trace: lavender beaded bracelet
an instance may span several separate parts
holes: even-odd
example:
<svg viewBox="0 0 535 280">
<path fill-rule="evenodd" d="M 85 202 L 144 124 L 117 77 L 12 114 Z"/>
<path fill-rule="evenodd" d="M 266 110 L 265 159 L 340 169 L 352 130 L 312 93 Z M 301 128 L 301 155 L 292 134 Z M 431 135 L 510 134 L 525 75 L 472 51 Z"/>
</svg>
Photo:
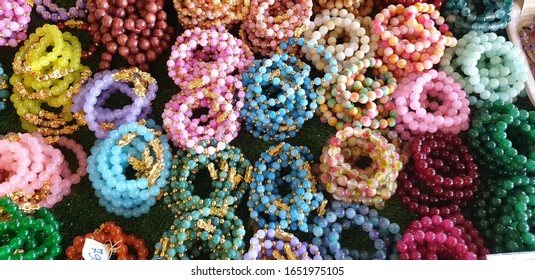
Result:
<svg viewBox="0 0 535 280">
<path fill-rule="evenodd" d="M 152 112 L 151 101 L 155 99 L 158 87 L 155 79 L 151 77 L 149 73 L 143 72 L 134 67 L 129 69 L 98 72 L 80 90 L 78 95 L 74 96 L 71 108 L 71 112 L 85 112 L 85 118 L 91 131 L 94 131 L 97 138 L 104 138 L 108 136 L 110 131 L 124 124 L 141 120 L 146 118 Z M 120 109 L 114 109 L 104 108 L 104 104 L 109 97 L 116 93 L 121 93 L 126 95 L 131 98 L 133 103 Z"/>
<path fill-rule="evenodd" d="M 318 247 L 315 245 L 309 244 L 305 242 L 300 243 L 299 239 L 292 234 L 286 232 L 278 229 L 259 229 L 250 240 L 250 250 L 242 256 L 244 260 L 322 260 Z"/>
<path fill-rule="evenodd" d="M 67 11 L 65 8 L 59 7 L 50 0 L 33 0 L 36 7 L 36 12 L 40 14 L 45 20 L 50 20 L 54 22 L 65 21 L 70 19 L 81 18 L 86 18 L 86 12 L 85 10 L 86 6 L 84 0 L 77 0 L 75 6 L 70 8 Z"/>
</svg>

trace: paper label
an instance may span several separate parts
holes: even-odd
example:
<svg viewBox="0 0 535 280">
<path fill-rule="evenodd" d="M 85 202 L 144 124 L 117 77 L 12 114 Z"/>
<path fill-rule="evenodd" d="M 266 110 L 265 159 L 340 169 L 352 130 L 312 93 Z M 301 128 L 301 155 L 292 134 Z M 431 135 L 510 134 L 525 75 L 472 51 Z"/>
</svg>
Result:
<svg viewBox="0 0 535 280">
<path fill-rule="evenodd" d="M 535 252 L 519 252 L 515 253 L 511 253 L 495 254 L 491 254 L 487 255 L 487 260 L 535 260 Z"/>
<path fill-rule="evenodd" d="M 522 26 L 532 21 L 533 16 L 535 16 L 535 0 L 526 0 L 522 1 L 524 2 L 522 6 L 521 5 L 521 10 L 519 20 L 520 25 Z"/>
<path fill-rule="evenodd" d="M 85 260 L 109 260 L 111 256 L 110 248 L 106 245 L 96 241 L 92 239 L 87 238 L 86 237 L 84 246 L 82 251 L 82 255 Z"/>
</svg>

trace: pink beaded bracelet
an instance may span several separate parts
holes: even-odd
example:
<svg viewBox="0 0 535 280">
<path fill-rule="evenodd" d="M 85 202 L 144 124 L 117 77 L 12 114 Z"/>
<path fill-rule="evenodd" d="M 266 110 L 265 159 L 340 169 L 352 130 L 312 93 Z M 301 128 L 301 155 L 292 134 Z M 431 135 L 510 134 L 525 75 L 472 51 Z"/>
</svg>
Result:
<svg viewBox="0 0 535 280">
<path fill-rule="evenodd" d="M 26 32 L 28 28 L 28 25 L 31 19 L 30 15 L 32 10 L 33 1 L 23 0 L 2 0 L 0 3 L 0 46 L 6 46 L 15 47 L 22 41 L 26 40 L 27 36 Z"/>
<path fill-rule="evenodd" d="M 397 113 L 396 122 L 396 131 L 400 134 L 402 139 L 406 140 L 410 139 L 411 135 L 416 135 L 428 132 L 433 133 L 439 130 L 445 133 L 457 134 L 469 128 L 469 116 L 470 112 L 469 103 L 466 94 L 461 88 L 460 84 L 456 83 L 452 77 L 448 77 L 445 72 L 438 72 L 434 69 L 419 73 L 411 73 L 402 80 L 393 95 Z"/>
<path fill-rule="evenodd" d="M 222 96 L 214 92 L 203 90 L 197 90 L 186 94 L 180 95 L 175 95 L 166 105 L 162 115 L 163 125 L 168 133 L 168 136 L 175 146 L 186 149 L 195 149 L 198 154 L 204 153 L 210 155 L 225 148 L 227 144 L 231 142 L 237 136 L 240 125 L 238 121 L 239 113 L 233 107 L 231 103 Z M 202 141 L 209 142 L 212 138 L 219 142 L 216 147 L 204 147 L 198 144 Z M 208 108 L 208 112 L 194 119 L 194 111 L 201 108 Z"/>
</svg>

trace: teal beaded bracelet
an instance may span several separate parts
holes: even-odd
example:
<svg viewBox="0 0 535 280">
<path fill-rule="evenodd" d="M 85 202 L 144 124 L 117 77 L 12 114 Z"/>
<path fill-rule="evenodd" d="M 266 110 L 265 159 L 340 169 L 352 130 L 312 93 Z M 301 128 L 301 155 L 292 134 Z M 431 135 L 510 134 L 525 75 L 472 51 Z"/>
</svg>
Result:
<svg viewBox="0 0 535 280">
<path fill-rule="evenodd" d="M 0 111 L 2 111 L 6 109 L 6 103 L 8 96 L 9 98 L 8 86 L 8 82 L 9 78 L 2 67 L 2 63 L 0 63 Z"/>
<path fill-rule="evenodd" d="M 59 232 L 60 224 L 50 212 L 47 208 L 41 208 L 35 212 L 35 217 L 23 213 L 15 203 L 9 198 L 3 196 L 0 200 L 0 260 L 53 260 L 62 252 L 61 243 L 62 237 Z"/>
<path fill-rule="evenodd" d="M 489 101 L 483 104 L 482 108 L 471 115 L 471 129 L 468 131 L 469 145 L 478 164 L 489 171 L 489 174 L 502 175 L 516 175 L 535 174 L 535 132 L 532 128 L 535 124 L 535 111 L 520 110 L 511 103 L 504 103 L 501 99 L 493 102 Z"/>
<path fill-rule="evenodd" d="M 470 31 L 494 32 L 505 29 L 511 18 L 510 15 L 513 5 L 513 0 L 448 0 L 443 8 L 443 14 L 450 28 L 455 35 L 463 35 Z"/>
</svg>

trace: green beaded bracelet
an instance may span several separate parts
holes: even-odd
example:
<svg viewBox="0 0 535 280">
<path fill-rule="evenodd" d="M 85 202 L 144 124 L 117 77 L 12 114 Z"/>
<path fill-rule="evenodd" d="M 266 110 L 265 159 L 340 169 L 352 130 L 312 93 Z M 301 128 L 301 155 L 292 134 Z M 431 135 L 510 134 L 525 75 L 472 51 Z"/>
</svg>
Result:
<svg viewBox="0 0 535 280">
<path fill-rule="evenodd" d="M 62 238 L 59 232 L 60 223 L 55 218 L 46 208 L 42 208 L 36 211 L 36 217 L 24 214 L 14 202 L 10 198 L 4 197 L 0 199 L 0 260 L 50 260 L 54 259 L 61 253 L 62 249 L 60 245 Z"/>
</svg>

